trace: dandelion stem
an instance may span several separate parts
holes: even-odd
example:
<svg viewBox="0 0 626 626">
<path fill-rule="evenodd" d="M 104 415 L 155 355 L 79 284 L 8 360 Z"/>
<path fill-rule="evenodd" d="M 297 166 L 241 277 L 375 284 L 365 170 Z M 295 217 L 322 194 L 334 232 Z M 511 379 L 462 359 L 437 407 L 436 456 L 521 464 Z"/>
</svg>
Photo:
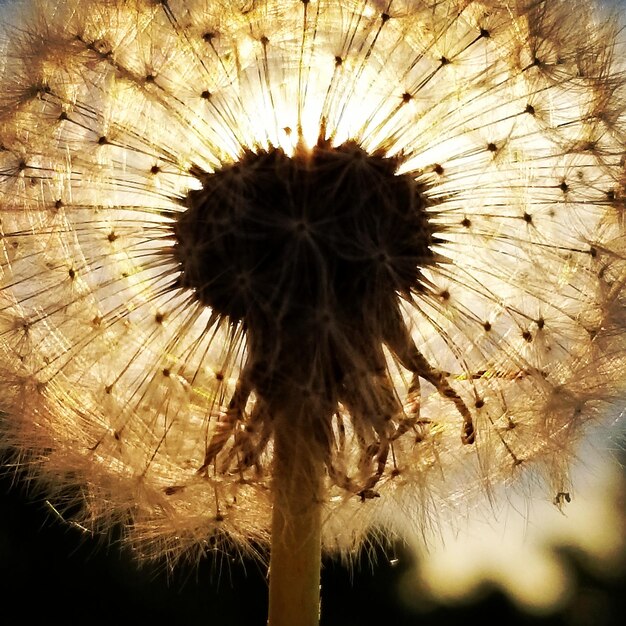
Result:
<svg viewBox="0 0 626 626">
<path fill-rule="evenodd" d="M 312 437 L 306 437 L 306 428 L 300 428 L 300 436 L 294 436 L 294 421 L 284 415 L 277 418 L 274 445 L 274 495 L 269 583 L 269 613 L 268 626 L 316 626 L 319 622 L 321 550 L 321 490 L 323 466 L 311 445 Z"/>
</svg>

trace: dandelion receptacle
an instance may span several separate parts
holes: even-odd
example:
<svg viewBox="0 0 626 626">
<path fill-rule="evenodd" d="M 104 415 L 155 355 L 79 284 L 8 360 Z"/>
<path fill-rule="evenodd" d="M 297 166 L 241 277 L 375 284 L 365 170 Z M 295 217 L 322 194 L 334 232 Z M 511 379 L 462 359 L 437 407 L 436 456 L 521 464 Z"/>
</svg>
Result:
<svg viewBox="0 0 626 626">
<path fill-rule="evenodd" d="M 37 479 L 59 511 L 70 510 L 81 525 L 100 531 L 122 524 L 125 538 L 142 558 L 197 556 L 219 544 L 250 552 L 270 545 L 270 625 L 314 625 L 318 620 L 320 550 L 350 552 L 374 530 L 393 534 L 410 523 L 420 532 L 442 518 L 465 514 L 474 495 L 539 474 L 550 498 L 571 492 L 566 469 L 586 428 L 623 394 L 626 365 L 626 221 L 625 217 L 626 87 L 618 23 L 593 2 L 554 0 L 81 0 L 28 0 L 5 10 L 0 71 L 0 441 L 15 465 Z"/>
</svg>

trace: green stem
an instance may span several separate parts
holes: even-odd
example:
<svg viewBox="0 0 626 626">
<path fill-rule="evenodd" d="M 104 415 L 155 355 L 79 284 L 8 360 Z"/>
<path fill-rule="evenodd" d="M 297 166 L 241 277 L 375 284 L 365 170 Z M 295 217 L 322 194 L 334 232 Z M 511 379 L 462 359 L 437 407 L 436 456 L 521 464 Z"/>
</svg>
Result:
<svg viewBox="0 0 626 626">
<path fill-rule="evenodd" d="M 298 426 L 307 420 L 291 420 L 285 418 L 275 420 L 273 488 L 274 494 L 269 580 L 269 613 L 268 626 L 317 626 L 319 622 L 320 600 L 321 533 L 321 491 L 323 476 L 323 466 L 315 452 L 315 447 Z"/>
</svg>

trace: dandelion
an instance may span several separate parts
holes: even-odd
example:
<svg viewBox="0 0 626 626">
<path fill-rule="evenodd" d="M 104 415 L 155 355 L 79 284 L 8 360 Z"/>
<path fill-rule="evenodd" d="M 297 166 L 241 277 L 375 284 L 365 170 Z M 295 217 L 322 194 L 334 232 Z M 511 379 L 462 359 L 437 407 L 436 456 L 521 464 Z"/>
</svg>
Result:
<svg viewBox="0 0 626 626">
<path fill-rule="evenodd" d="M 58 0 L 25 2 L 6 30 L 0 77 L 0 333 L 3 444 L 84 527 L 103 529 L 121 523 L 127 540 L 145 557 L 199 553 L 225 541 L 247 551 L 271 542 L 270 623 L 314 623 L 318 596 L 320 540 L 325 550 L 351 551 L 373 527 L 390 533 L 408 518 L 420 528 L 463 511 L 473 494 L 538 470 L 558 505 L 570 498 L 566 468 L 582 431 L 623 388 L 626 363 L 624 158 L 626 143 L 626 84 L 616 53 L 618 27 L 588 1 L 554 0 Z M 300 591 L 307 609 L 287 606 Z"/>
</svg>

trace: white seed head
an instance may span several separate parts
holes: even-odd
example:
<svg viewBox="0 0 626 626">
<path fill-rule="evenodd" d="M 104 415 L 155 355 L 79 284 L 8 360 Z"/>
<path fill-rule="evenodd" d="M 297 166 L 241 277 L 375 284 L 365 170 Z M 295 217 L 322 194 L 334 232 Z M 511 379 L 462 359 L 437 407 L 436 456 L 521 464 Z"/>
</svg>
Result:
<svg viewBox="0 0 626 626">
<path fill-rule="evenodd" d="M 619 26 L 583 0 L 106 0 L 25 1 L 4 31 L 0 78 L 0 372 L 1 446 L 75 513 L 80 524 L 102 529 L 122 522 L 129 541 L 148 557 L 198 552 L 223 539 L 245 548 L 267 541 L 270 526 L 273 442 L 277 407 L 300 397 L 313 438 L 299 443 L 322 457 L 325 469 L 325 548 L 349 550 L 375 526 L 392 530 L 408 518 L 424 525 L 441 515 L 461 515 L 475 493 L 539 470 L 551 496 L 568 492 L 567 468 L 585 426 L 621 396 L 626 376 L 626 169 L 626 79 L 616 50 Z"/>
</svg>

